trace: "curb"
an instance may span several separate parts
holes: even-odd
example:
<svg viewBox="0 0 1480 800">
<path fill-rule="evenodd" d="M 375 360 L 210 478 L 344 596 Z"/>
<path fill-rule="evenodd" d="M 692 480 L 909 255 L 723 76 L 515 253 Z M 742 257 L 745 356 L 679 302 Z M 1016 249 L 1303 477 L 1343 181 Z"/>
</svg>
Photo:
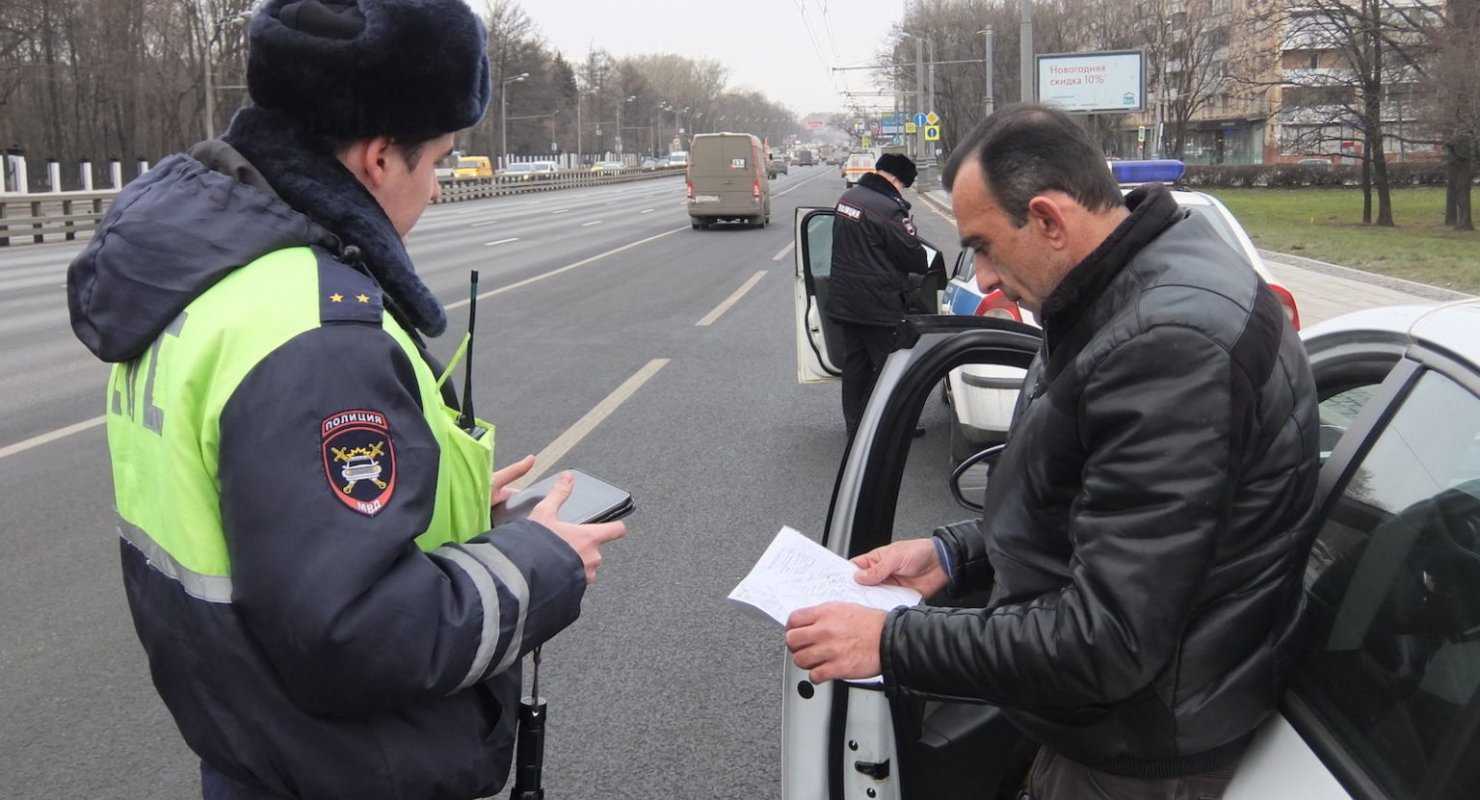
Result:
<svg viewBox="0 0 1480 800">
<path fill-rule="evenodd" d="M 955 218 L 948 206 L 931 197 L 929 192 L 917 192 L 913 192 L 923 204 L 939 215 L 943 216 L 947 220 L 953 223 L 955 222 Z"/>
<path fill-rule="evenodd" d="M 1306 257 L 1274 251 L 1258 249 L 1260 256 L 1266 259 L 1333 276 L 1371 284 L 1442 302 L 1473 299 L 1472 295 L 1423 283 L 1316 260 Z"/>
</svg>

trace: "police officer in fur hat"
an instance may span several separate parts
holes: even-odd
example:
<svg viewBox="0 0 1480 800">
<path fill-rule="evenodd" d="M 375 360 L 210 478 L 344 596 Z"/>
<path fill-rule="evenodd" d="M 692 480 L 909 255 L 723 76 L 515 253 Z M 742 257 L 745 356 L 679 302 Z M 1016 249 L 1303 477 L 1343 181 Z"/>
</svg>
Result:
<svg viewBox="0 0 1480 800">
<path fill-rule="evenodd" d="M 831 291 L 825 311 L 843 334 L 842 406 L 849 439 L 853 436 L 891 345 L 893 327 L 909 312 L 913 286 L 909 275 L 923 275 L 928 269 L 926 251 L 918 238 L 908 202 L 901 195 L 914 182 L 917 172 L 915 164 L 903 154 L 886 153 L 878 159 L 874 172 L 864 175 L 853 188 L 846 191 L 837 202 L 832 238 Z"/>
<path fill-rule="evenodd" d="M 434 164 L 452 150 L 453 133 L 480 120 L 491 96 L 483 25 L 462 0 L 266 0 L 251 21 L 248 81 L 253 104 L 238 113 L 225 136 L 165 159 L 123 191 L 67 278 L 71 319 L 79 340 L 112 368 L 107 421 L 126 595 L 158 689 L 189 746 L 200 756 L 205 798 L 474 798 L 497 793 L 509 772 L 523 656 L 573 622 L 600 559 L 599 546 L 625 534 L 623 524 L 571 525 L 556 516 L 571 487 L 567 476 L 527 519 L 492 528 L 489 507 L 510 495 L 508 484 L 531 469 L 532 456 L 495 473 L 490 424 L 461 424 L 422 340 L 446 328 L 445 310 L 417 275 L 402 241 L 438 192 Z"/>
</svg>

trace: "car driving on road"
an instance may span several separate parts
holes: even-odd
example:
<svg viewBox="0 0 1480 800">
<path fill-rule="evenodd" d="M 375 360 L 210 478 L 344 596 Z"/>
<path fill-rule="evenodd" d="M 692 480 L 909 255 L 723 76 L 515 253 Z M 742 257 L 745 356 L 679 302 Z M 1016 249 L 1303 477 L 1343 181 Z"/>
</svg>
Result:
<svg viewBox="0 0 1480 800">
<path fill-rule="evenodd" d="M 876 159 L 872 153 L 866 152 L 854 152 L 848 156 L 840 171 L 845 183 L 845 188 L 851 188 L 864 175 L 873 172 Z"/>
<path fill-rule="evenodd" d="M 559 169 L 555 162 L 547 161 L 538 161 L 536 162 L 524 162 L 512 164 L 496 173 L 500 177 L 520 181 L 550 180 L 558 175 Z"/>
</svg>

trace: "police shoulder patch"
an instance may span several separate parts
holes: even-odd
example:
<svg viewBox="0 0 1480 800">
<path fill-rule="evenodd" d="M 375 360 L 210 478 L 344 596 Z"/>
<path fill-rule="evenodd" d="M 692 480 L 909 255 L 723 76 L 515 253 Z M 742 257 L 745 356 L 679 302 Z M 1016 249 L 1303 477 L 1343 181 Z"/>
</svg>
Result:
<svg viewBox="0 0 1480 800">
<path fill-rule="evenodd" d="M 909 235 L 913 236 L 917 236 L 917 229 L 913 222 L 912 218 L 906 217 L 903 223 L 904 228 Z"/>
<path fill-rule="evenodd" d="M 837 212 L 852 219 L 857 220 L 861 219 L 863 215 L 862 210 L 848 204 L 839 202 L 836 207 Z"/>
<path fill-rule="evenodd" d="M 381 412 L 364 409 L 349 409 L 325 417 L 321 424 L 321 446 L 325 472 L 331 492 L 346 506 L 357 513 L 373 517 L 386 507 L 395 491 L 396 477 L 396 457 L 387 417 Z"/>
</svg>

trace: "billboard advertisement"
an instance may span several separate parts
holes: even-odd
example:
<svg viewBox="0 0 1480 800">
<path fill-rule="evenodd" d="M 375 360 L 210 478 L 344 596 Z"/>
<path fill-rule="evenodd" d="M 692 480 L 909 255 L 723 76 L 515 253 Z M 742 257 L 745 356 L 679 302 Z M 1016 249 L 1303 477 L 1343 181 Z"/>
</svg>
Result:
<svg viewBox="0 0 1480 800">
<path fill-rule="evenodd" d="M 1144 54 L 1140 51 L 1114 51 L 1110 52 L 1050 54 L 1036 56 L 1037 82 L 1037 95 L 1039 102 L 1073 113 L 1130 112 L 1143 110 L 1145 97 Z"/>
</svg>

